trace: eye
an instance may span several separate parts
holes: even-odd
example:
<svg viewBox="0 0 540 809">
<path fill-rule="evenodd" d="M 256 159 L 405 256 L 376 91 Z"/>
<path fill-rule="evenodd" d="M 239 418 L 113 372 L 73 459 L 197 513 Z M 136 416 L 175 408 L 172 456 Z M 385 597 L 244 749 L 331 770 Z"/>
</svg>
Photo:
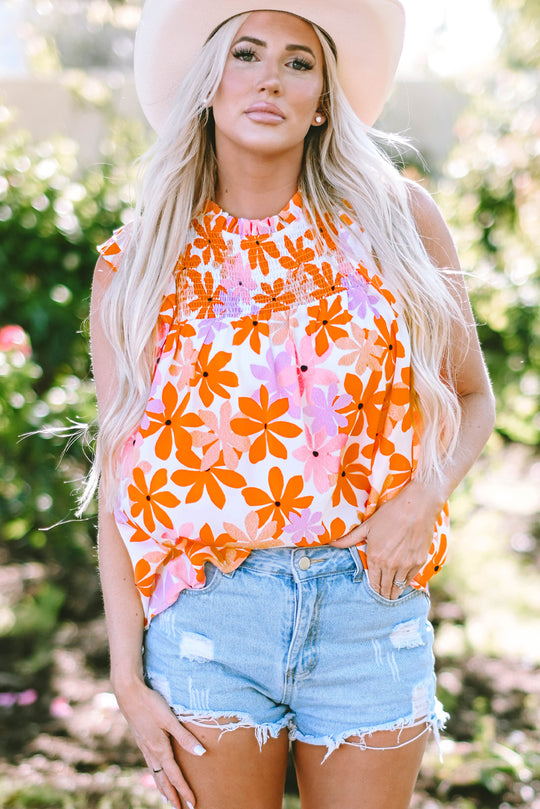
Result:
<svg viewBox="0 0 540 809">
<path fill-rule="evenodd" d="M 301 57 L 294 57 L 289 64 L 296 70 L 313 70 L 313 65 L 309 61 Z"/>
<path fill-rule="evenodd" d="M 256 55 L 255 51 L 251 48 L 244 47 L 240 47 L 232 52 L 233 57 L 241 61 L 251 62 L 255 59 Z"/>
</svg>

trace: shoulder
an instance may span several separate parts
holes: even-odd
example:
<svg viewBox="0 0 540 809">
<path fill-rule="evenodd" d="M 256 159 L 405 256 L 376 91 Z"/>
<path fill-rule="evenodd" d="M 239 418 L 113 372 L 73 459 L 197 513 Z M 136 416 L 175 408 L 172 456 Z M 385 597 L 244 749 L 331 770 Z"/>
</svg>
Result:
<svg viewBox="0 0 540 809">
<path fill-rule="evenodd" d="M 415 220 L 420 235 L 428 234 L 438 227 L 443 226 L 446 228 L 446 224 L 440 211 L 435 201 L 430 193 L 421 185 L 417 182 L 408 179 L 407 186 L 410 208 Z"/>
<path fill-rule="evenodd" d="M 116 273 L 120 267 L 123 256 L 131 238 L 132 234 L 132 222 L 115 230 L 111 236 L 104 242 L 96 247 L 99 257 L 94 272 L 93 285 L 103 289 L 107 289 Z"/>
<path fill-rule="evenodd" d="M 410 209 L 414 218 L 417 230 L 424 244 L 425 249 L 434 262 L 440 266 L 454 266 L 458 263 L 456 249 L 448 227 L 440 210 L 430 193 L 417 182 L 407 181 Z"/>
<path fill-rule="evenodd" d="M 112 235 L 103 243 L 97 246 L 97 250 L 103 261 L 111 267 L 115 272 L 119 268 L 123 254 L 132 237 L 133 227 L 132 223 L 128 223 L 114 231 Z"/>
</svg>

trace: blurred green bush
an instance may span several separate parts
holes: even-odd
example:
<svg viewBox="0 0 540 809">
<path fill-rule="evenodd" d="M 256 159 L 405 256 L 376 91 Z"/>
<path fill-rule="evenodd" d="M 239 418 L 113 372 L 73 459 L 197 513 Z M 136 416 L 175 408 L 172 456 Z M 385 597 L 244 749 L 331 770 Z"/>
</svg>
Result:
<svg viewBox="0 0 540 809">
<path fill-rule="evenodd" d="M 88 465 L 80 427 L 95 420 L 94 390 L 89 371 L 87 320 L 92 274 L 96 259 L 95 245 L 105 240 L 121 222 L 128 205 L 132 159 L 143 150 L 142 131 L 118 121 L 111 126 L 109 142 L 104 146 L 104 164 L 79 172 L 76 144 L 66 138 L 35 144 L 23 132 L 5 133 L 0 148 L 0 275 L 0 508 L 0 543 L 9 558 L 18 561 L 31 558 L 49 564 L 59 572 L 93 561 L 94 519 L 73 520 L 77 491 Z"/>
</svg>

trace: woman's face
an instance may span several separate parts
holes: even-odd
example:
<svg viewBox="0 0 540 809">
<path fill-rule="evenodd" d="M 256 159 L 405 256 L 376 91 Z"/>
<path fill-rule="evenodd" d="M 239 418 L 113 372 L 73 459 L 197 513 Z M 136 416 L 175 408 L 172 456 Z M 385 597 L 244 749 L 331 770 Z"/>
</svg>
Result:
<svg viewBox="0 0 540 809">
<path fill-rule="evenodd" d="M 310 24 L 298 17 L 284 12 L 260 11 L 251 13 L 241 26 L 233 42 L 219 87 L 212 101 L 218 160 L 226 150 L 238 148 L 266 158 L 286 154 L 302 155 L 304 139 L 311 126 L 321 125 L 325 119 L 318 111 L 323 85 L 323 54 L 318 38 Z"/>
</svg>

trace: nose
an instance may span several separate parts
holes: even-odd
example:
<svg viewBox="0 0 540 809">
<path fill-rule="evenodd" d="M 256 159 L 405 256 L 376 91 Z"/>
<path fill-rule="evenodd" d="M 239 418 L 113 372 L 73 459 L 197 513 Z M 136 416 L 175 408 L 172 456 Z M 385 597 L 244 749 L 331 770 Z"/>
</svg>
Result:
<svg viewBox="0 0 540 809">
<path fill-rule="evenodd" d="M 266 92 L 272 95 L 279 95 L 281 91 L 281 84 L 277 70 L 268 70 L 263 77 L 259 80 L 257 89 L 260 94 Z"/>
</svg>

